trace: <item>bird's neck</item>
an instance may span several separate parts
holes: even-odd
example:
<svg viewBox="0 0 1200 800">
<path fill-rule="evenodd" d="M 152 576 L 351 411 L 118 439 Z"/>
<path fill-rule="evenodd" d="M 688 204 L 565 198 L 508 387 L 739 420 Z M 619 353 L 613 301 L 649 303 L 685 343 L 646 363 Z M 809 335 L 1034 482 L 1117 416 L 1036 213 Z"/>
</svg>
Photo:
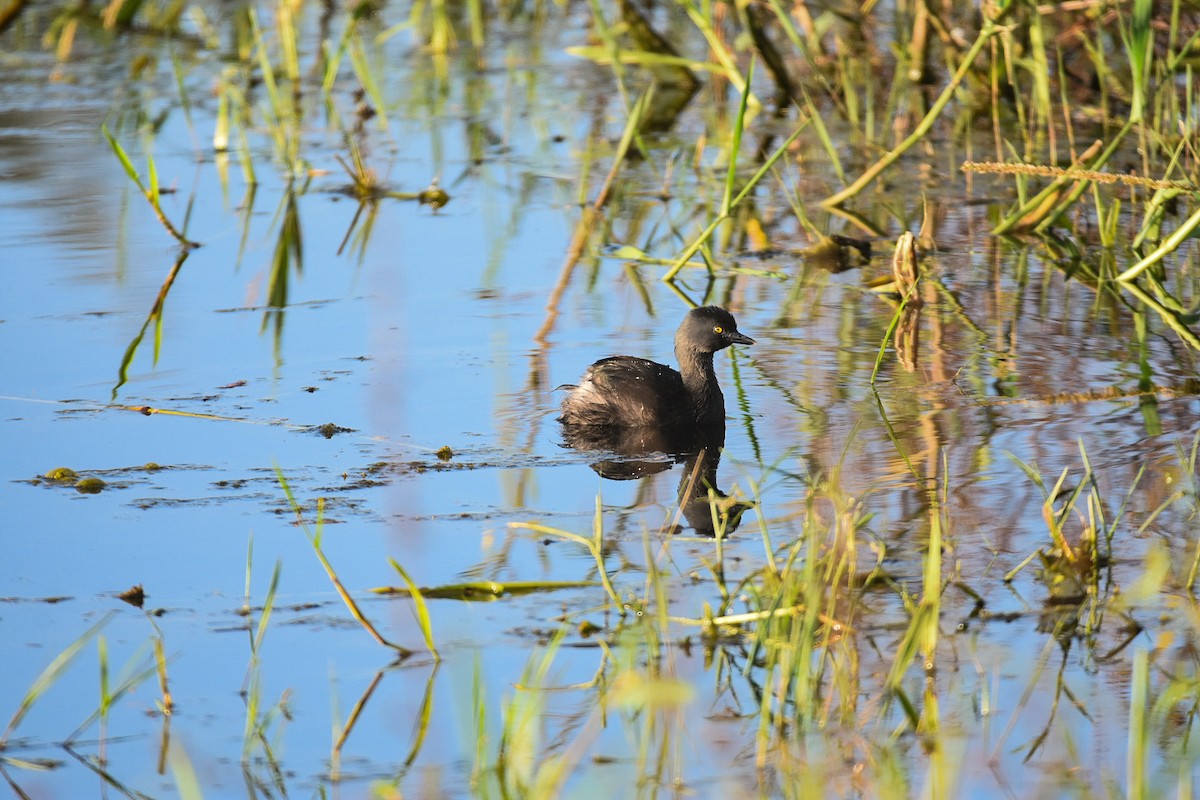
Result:
<svg viewBox="0 0 1200 800">
<path fill-rule="evenodd" d="M 713 354 L 700 352 L 676 345 L 676 356 L 680 369 L 680 373 L 697 421 L 703 423 L 708 423 L 724 420 L 724 410 L 723 397 L 718 384 L 713 364 Z"/>
</svg>

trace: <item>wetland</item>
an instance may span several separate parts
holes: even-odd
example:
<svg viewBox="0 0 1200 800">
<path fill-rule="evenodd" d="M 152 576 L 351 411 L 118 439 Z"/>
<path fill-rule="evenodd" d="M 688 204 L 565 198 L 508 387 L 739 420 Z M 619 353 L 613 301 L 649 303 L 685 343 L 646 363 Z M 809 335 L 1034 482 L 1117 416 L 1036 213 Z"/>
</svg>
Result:
<svg viewBox="0 0 1200 800">
<path fill-rule="evenodd" d="M 670 2 L 186 0 L 0 0 L 0 353 L 0 511 L 0 776 L 13 797 L 1112 797 L 1191 797 L 1197 774 L 1196 716 L 1200 706 L 1200 337 L 1200 9 L 1194 2 Z M 690 307 L 727 307 L 754 347 L 732 346 L 714 360 L 726 407 L 723 437 L 683 448 L 573 435 L 557 422 L 563 391 L 596 359 L 622 353 L 670 364 L 674 331 Z"/>
</svg>

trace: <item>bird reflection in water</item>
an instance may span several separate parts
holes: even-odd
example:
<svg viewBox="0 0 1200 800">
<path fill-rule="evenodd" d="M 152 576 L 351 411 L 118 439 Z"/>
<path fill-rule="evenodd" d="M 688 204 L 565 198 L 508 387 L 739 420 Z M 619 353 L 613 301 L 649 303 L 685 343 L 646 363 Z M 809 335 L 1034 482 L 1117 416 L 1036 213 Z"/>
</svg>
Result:
<svg viewBox="0 0 1200 800">
<path fill-rule="evenodd" d="M 678 490 L 679 511 L 689 527 L 699 536 L 726 536 L 738 528 L 743 513 L 754 506 L 723 493 L 717 486 L 717 474 L 726 429 L 721 425 L 687 431 L 646 428 L 601 428 L 562 424 L 563 443 L 572 449 L 598 455 L 590 466 L 601 477 L 612 480 L 629 480 L 645 478 L 683 464 Z"/>
</svg>

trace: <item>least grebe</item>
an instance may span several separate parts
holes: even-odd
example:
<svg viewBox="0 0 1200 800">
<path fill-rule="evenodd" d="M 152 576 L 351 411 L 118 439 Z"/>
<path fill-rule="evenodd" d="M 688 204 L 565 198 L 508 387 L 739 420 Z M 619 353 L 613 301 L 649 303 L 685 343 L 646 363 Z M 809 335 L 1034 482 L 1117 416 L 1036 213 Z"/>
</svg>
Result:
<svg viewBox="0 0 1200 800">
<path fill-rule="evenodd" d="M 708 428 L 724 424 L 724 403 L 713 366 L 714 353 L 733 344 L 754 344 L 754 340 L 738 332 L 735 320 L 729 312 L 717 306 L 705 306 L 690 310 L 675 335 L 675 352 L 679 370 L 645 359 L 628 356 L 614 356 L 597 361 L 586 370 L 579 384 L 562 387 L 571 390 L 563 400 L 560 420 L 565 426 L 599 428 Z"/>
</svg>

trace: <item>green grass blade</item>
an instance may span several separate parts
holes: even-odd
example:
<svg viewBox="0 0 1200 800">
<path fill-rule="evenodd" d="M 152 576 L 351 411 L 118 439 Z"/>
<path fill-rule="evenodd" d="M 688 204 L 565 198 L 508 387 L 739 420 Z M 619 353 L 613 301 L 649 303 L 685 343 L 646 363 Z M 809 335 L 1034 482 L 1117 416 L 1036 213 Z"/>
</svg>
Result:
<svg viewBox="0 0 1200 800">
<path fill-rule="evenodd" d="M 982 50 L 984 46 L 999 29 L 989 21 L 985 21 L 984 26 L 971 47 L 964 56 L 956 72 L 920 122 L 916 125 L 911 134 L 896 147 L 889 151 L 865 171 L 849 186 L 822 201 L 823 206 L 836 206 L 857 195 L 915 144 L 923 139 L 947 105 L 956 90 L 973 66 L 973 62 Z"/>
<path fill-rule="evenodd" d="M 692 0 L 678 0 L 693 23 L 705 38 L 713 54 L 720 64 L 721 72 L 737 91 L 744 94 L 749 93 L 750 89 L 737 68 L 736 62 L 722 36 L 715 31 L 709 20 L 696 6 Z M 757 98 L 750 101 L 756 109 L 761 105 Z"/>
<path fill-rule="evenodd" d="M 161 197 L 160 188 L 155 160 L 151 154 L 147 153 L 147 197 L 155 208 L 159 209 L 161 205 Z"/>
<path fill-rule="evenodd" d="M 146 189 L 136 169 L 133 165 L 126 152 L 121 145 L 111 133 L 105 124 L 101 129 L 103 134 L 109 142 L 110 146 L 122 165 L 126 173 L 144 195 L 146 193 Z"/>
<path fill-rule="evenodd" d="M 396 651 L 402 658 L 411 655 L 411 651 L 386 639 L 365 616 L 349 592 L 342 583 L 332 565 L 321 549 L 321 538 L 323 501 L 318 499 L 318 519 L 316 532 L 310 531 L 303 518 L 303 511 L 294 496 L 280 467 L 274 466 L 277 479 L 302 530 L 309 541 L 310 545 L 338 594 L 355 620 L 379 643 Z"/>
<path fill-rule="evenodd" d="M 1198 208 L 1179 228 L 1166 239 L 1151 253 L 1118 275 L 1116 280 L 1123 283 L 1131 281 L 1145 270 L 1162 260 L 1165 256 L 1174 251 L 1200 227 L 1200 208 Z"/>
<path fill-rule="evenodd" d="M 363 88 L 377 112 L 377 117 L 382 129 L 388 130 L 389 126 L 385 99 L 372 71 L 360 39 L 356 37 L 350 41 L 348 50 L 352 67 Z"/>
<path fill-rule="evenodd" d="M 274 568 L 266 597 L 264 601 L 262 613 L 259 619 L 252 645 L 252 653 L 257 655 L 260 651 L 271 615 L 280 578 L 282 566 L 282 560 L 277 560 Z"/>
<path fill-rule="evenodd" d="M 13 716 L 10 720 L 3 734 L 0 734 L 0 745 L 4 744 L 31 708 L 57 681 L 91 639 L 97 635 L 113 616 L 116 612 L 110 612 L 102 618 L 56 656 L 35 680 L 26 693 Z"/>
<path fill-rule="evenodd" d="M 181 743 L 177 741 L 170 746 L 170 763 L 172 776 L 179 796 L 181 800 L 203 800 L 203 794 L 197 774 Z"/>
<path fill-rule="evenodd" d="M 749 90 L 742 92 L 733 132 L 728 165 L 721 208 L 721 215 L 726 218 L 730 214 L 740 148 L 746 119 Z M 755 59 L 751 58 L 745 80 L 747 88 L 751 85 L 754 71 Z"/>
<path fill-rule="evenodd" d="M 1153 739 L 1148 729 L 1150 705 L 1149 655 L 1143 648 L 1134 654 L 1132 677 L 1130 683 L 1130 705 L 1127 747 L 1127 797 L 1131 800 L 1142 800 L 1148 796 L 1148 757 Z"/>
<path fill-rule="evenodd" d="M 421 632 L 427 646 L 435 661 L 440 661 L 440 657 L 435 646 L 431 620 L 428 612 L 428 608 L 423 595 L 418 587 L 399 563 L 393 558 L 389 558 L 389 562 L 405 583 L 412 598 Z"/>
<path fill-rule="evenodd" d="M 730 203 L 730 211 L 737 207 L 761 180 L 804 130 L 810 120 L 806 119 L 796 129 L 771 155 L 748 181 Z M 728 216 L 717 215 L 704 230 L 676 259 L 662 279 L 665 282 L 671 282 L 682 268 L 688 264 L 693 255 L 702 248 L 721 222 Z"/>
</svg>

